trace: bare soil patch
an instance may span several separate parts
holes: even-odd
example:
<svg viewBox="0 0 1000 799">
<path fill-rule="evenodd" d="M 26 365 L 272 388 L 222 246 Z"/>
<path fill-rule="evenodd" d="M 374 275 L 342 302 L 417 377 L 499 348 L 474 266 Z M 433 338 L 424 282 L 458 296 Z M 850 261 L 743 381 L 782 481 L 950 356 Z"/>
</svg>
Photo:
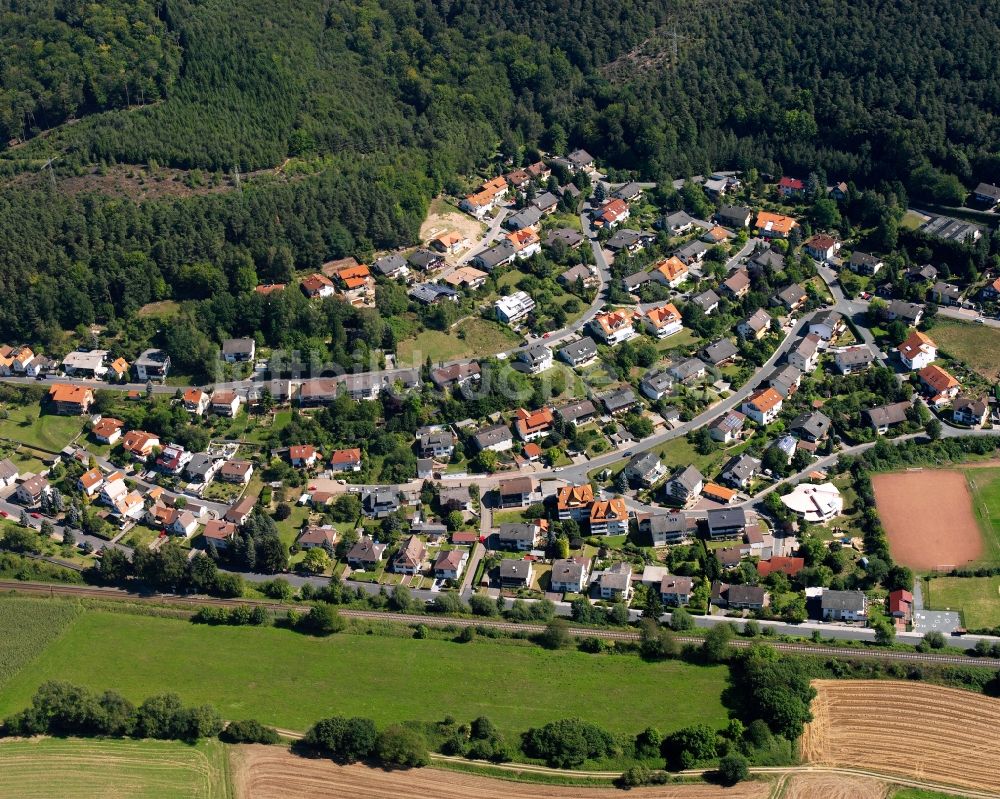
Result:
<svg viewBox="0 0 1000 799">
<path fill-rule="evenodd" d="M 456 232 L 468 240 L 473 245 L 480 239 L 485 229 L 484 225 L 440 198 L 436 198 L 431 204 L 428 211 L 428 215 L 421 226 L 419 234 L 421 241 L 428 243 L 435 238 L 450 231 Z M 453 259 L 450 253 L 446 258 L 450 263 Z"/>
<path fill-rule="evenodd" d="M 947 569 L 964 565 L 980 558 L 983 553 L 983 541 L 973 512 L 972 501 L 965 475 L 957 471 L 935 469 L 878 474 L 871 477 L 878 510 L 887 534 L 894 561 L 918 570 Z"/>
<path fill-rule="evenodd" d="M 802 761 L 817 765 L 860 768 L 973 789 L 1000 790 L 1000 730 L 995 721 L 1000 710 L 1000 699 L 955 689 L 912 682 L 852 680 L 814 680 L 818 694 L 812 705 L 814 720 L 807 726 L 801 742 Z"/>
<path fill-rule="evenodd" d="M 815 773 L 811 774 L 800 773 L 790 776 L 782 799 L 884 799 L 888 791 L 888 785 L 878 779 L 836 774 Z"/>
<path fill-rule="evenodd" d="M 507 781 L 430 768 L 388 771 L 359 765 L 339 766 L 330 761 L 301 758 L 280 747 L 242 746 L 233 750 L 233 779 L 236 799 L 395 799 L 402 796 L 424 796 L 439 799 L 467 799 L 471 797 L 515 799 L 611 799 L 622 794 L 617 789 L 543 785 Z M 770 793 L 771 783 L 749 782 L 727 789 L 705 784 L 668 786 L 633 790 L 628 794 L 653 799 L 764 799 Z"/>
</svg>

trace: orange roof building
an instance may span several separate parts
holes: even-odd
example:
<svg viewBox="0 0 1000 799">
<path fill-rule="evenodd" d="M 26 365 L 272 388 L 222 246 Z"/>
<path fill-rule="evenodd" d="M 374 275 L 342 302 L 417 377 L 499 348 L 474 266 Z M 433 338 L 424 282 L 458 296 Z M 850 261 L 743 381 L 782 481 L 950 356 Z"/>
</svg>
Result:
<svg viewBox="0 0 1000 799">
<path fill-rule="evenodd" d="M 683 327 L 681 315 L 673 303 L 668 303 L 664 305 L 649 309 L 644 316 L 643 322 L 657 338 L 663 338 L 681 331 Z"/>
<path fill-rule="evenodd" d="M 254 288 L 255 293 L 266 296 L 275 293 L 279 293 L 285 290 L 288 284 L 282 283 L 276 283 L 274 284 L 269 284 L 259 285 Z"/>
<path fill-rule="evenodd" d="M 787 238 L 791 231 L 798 223 L 791 217 L 762 210 L 759 213 L 756 222 L 756 226 L 760 235 L 766 238 Z"/>
<path fill-rule="evenodd" d="M 560 489 L 557 498 L 557 512 L 560 520 L 574 519 L 579 520 L 590 520 L 590 508 L 594 501 L 593 487 L 589 484 L 569 485 Z"/>
<path fill-rule="evenodd" d="M 937 406 L 944 404 L 957 395 L 960 388 L 959 381 L 939 366 L 932 364 L 925 367 L 918 372 L 918 376 L 930 398 L 930 403 Z"/>
<path fill-rule="evenodd" d="M 603 341 L 607 344 L 613 346 L 634 337 L 636 333 L 633 324 L 633 315 L 631 311 L 623 309 L 597 314 L 590 323 L 591 330 Z"/>
<path fill-rule="evenodd" d="M 159 446 L 160 442 L 158 436 L 141 430 L 132 430 L 125 434 L 122 444 L 124 450 L 131 453 L 134 457 L 145 458 L 149 456 L 154 448 Z"/>
<path fill-rule="evenodd" d="M 618 497 L 603 501 L 592 502 L 589 515 L 590 531 L 592 535 L 620 535 L 628 532 L 628 510 L 623 498 Z"/>
<path fill-rule="evenodd" d="M 937 349 L 935 342 L 922 332 L 913 330 L 906 339 L 897 348 L 901 359 L 906 366 L 911 369 L 923 369 L 936 359 Z"/>
<path fill-rule="evenodd" d="M 507 237 L 513 245 L 516 252 L 519 252 L 534 245 L 540 245 L 540 239 L 538 233 L 528 227 L 508 234 Z"/>
<path fill-rule="evenodd" d="M 515 422 L 515 430 L 522 441 L 531 441 L 546 435 L 551 429 L 554 422 L 554 417 L 551 409 L 544 407 L 535 411 L 529 411 L 522 408 L 517 408 Z"/>
<path fill-rule="evenodd" d="M 94 401 L 94 394 L 92 390 L 84 386 L 65 384 L 55 384 L 49 388 L 49 399 L 53 404 L 57 413 L 62 414 L 77 414 L 86 413 Z"/>
<path fill-rule="evenodd" d="M 314 273 L 303 279 L 300 285 L 303 291 L 309 298 L 329 296 L 334 293 L 334 284 L 330 279 L 319 273 Z"/>
<path fill-rule="evenodd" d="M 92 427 L 92 432 L 95 438 L 104 443 L 112 444 L 121 437 L 121 431 L 124 426 L 124 421 L 110 417 L 103 417 Z"/>
<path fill-rule="evenodd" d="M 674 288 L 681 284 L 688 277 L 689 271 L 688 266 L 675 256 L 673 256 L 657 264 L 653 272 L 654 278 L 670 287 Z"/>
<path fill-rule="evenodd" d="M 780 412 L 783 400 L 782 396 L 775 388 L 765 388 L 754 393 L 744 402 L 742 412 L 759 424 L 768 424 L 775 419 Z"/>
<path fill-rule="evenodd" d="M 702 494 L 707 498 L 712 499 L 727 504 L 732 503 L 739 493 L 733 489 L 725 487 L 715 483 L 706 483 L 702 490 Z"/>
</svg>

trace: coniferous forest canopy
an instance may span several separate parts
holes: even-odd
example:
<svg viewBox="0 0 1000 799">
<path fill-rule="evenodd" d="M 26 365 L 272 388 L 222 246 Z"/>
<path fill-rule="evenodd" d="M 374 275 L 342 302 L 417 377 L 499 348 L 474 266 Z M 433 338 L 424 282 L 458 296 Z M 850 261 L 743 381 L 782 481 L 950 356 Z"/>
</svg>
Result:
<svg viewBox="0 0 1000 799">
<path fill-rule="evenodd" d="M 729 167 L 804 174 L 813 171 L 880 191 L 918 193 L 942 175 L 970 183 L 1000 180 L 1000 4 L 986 0 L 870 0 L 807 0 L 782 6 L 755 0 L 736 0 L 725 5 L 663 0 L 514 2 L 510 0 L 303 0 L 263 4 L 247 0 L 0 1 L 0 204 L 0 339 L 55 343 L 65 329 L 95 322 L 123 325 L 146 303 L 167 298 L 191 301 L 164 334 L 198 351 L 220 337 L 261 331 L 269 343 L 287 346 L 358 320 L 290 298 L 267 305 L 245 295 L 256 283 L 288 279 L 293 269 L 315 267 L 324 259 L 413 243 L 432 195 L 465 187 L 461 179 L 521 144 L 555 150 L 582 145 L 608 165 L 656 180 Z M 242 190 L 136 202 L 94 193 L 63 193 L 39 169 L 52 156 L 56 176 L 72 176 L 99 166 L 152 164 L 208 174 L 267 170 L 295 158 L 296 174 L 257 177 Z"/>
</svg>

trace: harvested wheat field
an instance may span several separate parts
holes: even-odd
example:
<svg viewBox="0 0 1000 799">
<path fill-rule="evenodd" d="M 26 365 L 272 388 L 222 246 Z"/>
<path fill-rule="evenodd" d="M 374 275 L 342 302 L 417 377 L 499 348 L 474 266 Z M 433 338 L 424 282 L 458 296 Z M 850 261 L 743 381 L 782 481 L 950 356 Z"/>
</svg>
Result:
<svg viewBox="0 0 1000 799">
<path fill-rule="evenodd" d="M 965 475 L 957 471 L 935 469 L 878 474 L 871 476 L 878 511 L 886 531 L 893 560 L 916 570 L 951 569 L 979 559 L 983 553 L 983 544 L 979 528 L 973 513 L 972 502 Z"/>
<path fill-rule="evenodd" d="M 853 680 L 834 681 L 820 680 L 814 682 L 818 694 L 812 705 L 813 721 L 807 726 L 800 743 L 803 761 L 819 765 L 862 768 L 884 773 L 975 789 L 1000 790 L 1000 729 L 996 721 L 1000 711 L 1000 700 L 965 691 L 913 682 Z"/>
<path fill-rule="evenodd" d="M 256 746 L 240 746 L 233 751 L 233 776 L 236 799 L 395 799 L 402 796 L 424 796 L 439 799 L 494 799 L 613 799 L 622 795 L 617 789 L 543 785 L 500 780 L 433 768 L 389 771 L 359 765 L 339 766 L 330 761 L 301 758 L 280 747 Z M 772 787 L 769 782 L 749 782 L 727 789 L 705 784 L 678 785 L 632 790 L 628 794 L 648 799 L 766 799 Z"/>
<path fill-rule="evenodd" d="M 783 799 L 885 799 L 888 792 L 888 784 L 878 779 L 847 775 L 817 772 L 812 774 L 802 773 L 791 775 L 785 784 L 784 792 L 780 794 Z"/>
</svg>

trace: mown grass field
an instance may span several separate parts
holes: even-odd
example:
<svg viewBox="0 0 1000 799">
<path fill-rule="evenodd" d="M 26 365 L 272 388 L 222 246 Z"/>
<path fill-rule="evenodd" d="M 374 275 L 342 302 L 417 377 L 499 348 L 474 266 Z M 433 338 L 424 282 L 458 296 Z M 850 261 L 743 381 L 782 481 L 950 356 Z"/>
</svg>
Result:
<svg viewBox="0 0 1000 799">
<path fill-rule="evenodd" d="M 929 580 L 929 594 L 926 600 L 930 608 L 941 610 L 948 609 L 962 611 L 964 625 L 970 629 L 990 628 L 1000 626 L 1000 575 L 991 577 L 942 577 Z"/>
<path fill-rule="evenodd" d="M 23 443 L 50 452 L 57 453 L 82 431 L 84 426 L 82 417 L 74 416 L 61 416 L 50 414 L 40 415 L 41 407 L 37 404 L 23 406 L 11 405 L 4 406 L 8 417 L 0 420 L 0 437 Z"/>
<path fill-rule="evenodd" d="M 498 323 L 478 318 L 468 318 L 449 331 L 424 330 L 413 338 L 399 342 L 397 357 L 399 365 L 422 365 L 429 356 L 433 363 L 477 356 L 490 356 L 516 346 L 521 340 L 509 330 Z M 460 332 L 464 334 L 464 338 L 459 337 Z"/>
<path fill-rule="evenodd" d="M 1000 468 L 987 468 L 966 469 L 965 472 L 972 498 L 973 511 L 983 536 L 983 561 L 993 564 L 1000 564 Z"/>
<path fill-rule="evenodd" d="M 938 316 L 929 334 L 941 350 L 966 364 L 973 370 L 991 380 L 1000 379 L 1000 362 L 995 355 L 1000 348 L 1000 329 L 946 318 Z"/>
<path fill-rule="evenodd" d="M 227 799 L 230 795 L 227 754 L 224 745 L 212 739 L 195 745 L 163 741 L 47 739 L 0 741 L 0 799 L 91 799 L 95 797 L 127 797 L 131 799 Z"/>
<path fill-rule="evenodd" d="M 340 634 L 321 640 L 276 628 L 236 628 L 200 626 L 179 620 L 87 611 L 27 669 L 23 670 L 0 690 L 0 718 L 26 706 L 38 685 L 48 679 L 67 679 L 95 689 L 113 688 L 135 702 L 162 690 L 176 691 L 186 703 L 213 703 L 226 719 L 254 717 L 279 727 L 302 730 L 321 717 L 336 714 L 368 716 L 380 725 L 400 720 L 435 721 L 449 714 L 463 720 L 486 714 L 512 737 L 531 727 L 564 717 L 581 716 L 616 732 L 635 733 L 652 724 L 665 733 L 700 721 L 718 729 L 728 718 L 720 698 L 726 683 L 726 667 L 701 667 L 675 661 L 648 664 L 633 656 L 593 656 L 574 651 L 549 652 L 533 645 L 480 639 L 466 645 L 433 638 L 423 640 L 375 635 Z"/>
<path fill-rule="evenodd" d="M 7 599 L 0 602 L 0 688 L 43 652 L 78 617 L 80 610 L 77 605 L 63 602 L 54 603 L 46 600 L 32 599 Z"/>
</svg>

